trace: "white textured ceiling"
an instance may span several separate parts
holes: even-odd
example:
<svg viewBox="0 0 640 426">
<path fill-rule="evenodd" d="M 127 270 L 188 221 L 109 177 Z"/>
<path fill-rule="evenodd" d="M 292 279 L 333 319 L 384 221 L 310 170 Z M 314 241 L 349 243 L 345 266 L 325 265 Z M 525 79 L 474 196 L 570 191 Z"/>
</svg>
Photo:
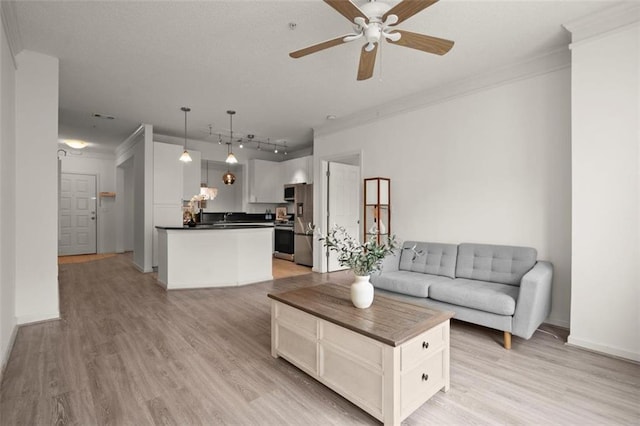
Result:
<svg viewBox="0 0 640 426">
<path fill-rule="evenodd" d="M 442 0 L 401 24 L 400 28 L 456 41 L 452 50 L 442 57 L 384 43 L 372 80 L 357 82 L 356 77 L 361 41 L 345 44 L 299 59 L 289 58 L 288 52 L 350 32 L 348 21 L 322 1 L 231 1 L 79 1 L 19 1 L 14 5 L 23 48 L 60 58 L 60 136 L 84 139 L 105 146 L 115 147 L 141 123 L 153 124 L 157 132 L 178 137 L 184 134 L 184 116 L 179 107 L 189 105 L 189 138 L 207 140 L 211 123 L 215 132 L 229 130 L 227 110 L 235 108 L 234 131 L 243 135 L 253 133 L 260 139 L 285 140 L 293 149 L 312 144 L 312 129 L 323 124 L 331 113 L 339 118 L 378 105 L 543 54 L 568 44 L 569 35 L 560 25 L 611 6 L 612 1 L 468 1 Z M 108 121 L 90 117 L 95 112 L 116 116 L 116 120 Z M 297 23 L 294 31 L 288 27 L 291 22 Z"/>
</svg>

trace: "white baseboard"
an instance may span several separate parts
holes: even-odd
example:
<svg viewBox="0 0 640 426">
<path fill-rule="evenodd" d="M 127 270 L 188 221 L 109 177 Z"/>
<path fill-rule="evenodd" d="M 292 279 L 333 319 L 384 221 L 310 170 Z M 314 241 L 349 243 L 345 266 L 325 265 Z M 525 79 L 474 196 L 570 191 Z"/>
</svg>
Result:
<svg viewBox="0 0 640 426">
<path fill-rule="evenodd" d="M 630 351 L 620 348 L 601 344 L 578 338 L 569 335 L 567 343 L 568 345 L 578 347 L 592 351 L 604 354 L 622 358 L 640 363 L 640 353 Z"/>
<path fill-rule="evenodd" d="M 11 335 L 4 353 L 1 353 L 2 357 L 0 365 L 0 383 L 2 383 L 2 380 L 6 366 L 13 348 L 17 334 L 19 326 L 15 324 L 12 330 Z"/>
<path fill-rule="evenodd" d="M 35 323 L 47 321 L 52 320 L 60 319 L 60 315 L 59 311 L 43 314 L 35 314 L 20 316 L 16 318 L 18 325 L 22 325 Z"/>
<path fill-rule="evenodd" d="M 549 317 L 544 321 L 545 323 L 564 328 L 569 329 L 570 327 L 570 323 L 569 321 L 565 319 Z"/>
</svg>

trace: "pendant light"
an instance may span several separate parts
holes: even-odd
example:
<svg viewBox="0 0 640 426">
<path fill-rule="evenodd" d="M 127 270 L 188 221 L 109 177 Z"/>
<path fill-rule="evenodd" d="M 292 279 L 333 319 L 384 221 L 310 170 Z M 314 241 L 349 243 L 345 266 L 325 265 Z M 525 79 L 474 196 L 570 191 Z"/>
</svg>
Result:
<svg viewBox="0 0 640 426">
<path fill-rule="evenodd" d="M 235 164 L 239 162 L 233 153 L 231 147 L 233 140 L 233 119 L 232 121 L 233 116 L 236 112 L 232 110 L 227 110 L 227 114 L 229 114 L 230 118 L 230 140 L 228 144 L 228 155 L 225 161 L 226 163 L 231 164 Z"/>
<path fill-rule="evenodd" d="M 187 141 L 187 113 L 192 110 L 191 109 L 187 107 L 181 107 L 181 110 L 184 112 L 185 116 L 185 124 L 184 139 L 183 152 L 179 159 L 179 160 L 183 162 L 188 163 L 192 161 L 192 159 L 188 152 L 186 147 Z"/>
<path fill-rule="evenodd" d="M 236 178 L 234 174 L 230 172 L 229 167 L 228 165 L 228 169 L 226 173 L 224 174 L 222 179 L 225 185 L 232 185 L 235 181 Z M 226 144 L 228 145 L 228 149 L 229 155 L 233 155 L 230 152 L 231 141 Z M 228 157 L 227 159 L 227 163 L 229 164 Z"/>
</svg>

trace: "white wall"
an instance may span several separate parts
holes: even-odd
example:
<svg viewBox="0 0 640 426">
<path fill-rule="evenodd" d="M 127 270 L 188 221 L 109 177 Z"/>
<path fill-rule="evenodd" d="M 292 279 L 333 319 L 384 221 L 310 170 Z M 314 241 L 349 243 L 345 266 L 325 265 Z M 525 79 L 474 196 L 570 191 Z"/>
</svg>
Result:
<svg viewBox="0 0 640 426">
<path fill-rule="evenodd" d="M 71 173 L 96 175 L 97 179 L 97 192 L 116 192 L 115 171 L 115 156 L 111 155 L 87 152 L 83 152 L 80 156 L 69 155 L 61 157 L 62 169 L 62 173 Z M 98 207 L 97 222 L 97 249 L 98 253 L 112 253 L 116 251 L 116 219 L 115 198 L 102 198 L 98 197 L 97 203 Z"/>
<path fill-rule="evenodd" d="M 134 190 L 133 185 L 126 185 L 122 192 L 124 195 L 123 199 L 125 203 L 123 229 L 125 234 L 123 251 L 133 251 L 134 247 L 134 233 L 133 231 L 135 214 L 134 205 Z M 124 169 L 124 182 L 133 182 L 133 167 L 132 166 Z"/>
<path fill-rule="evenodd" d="M 15 281 L 15 250 L 16 234 L 15 230 L 16 214 L 16 195 L 15 191 L 16 171 L 15 152 L 16 140 L 15 117 L 15 71 L 13 58 L 9 47 L 2 20 L 0 31 L 0 346 L 0 381 L 4 366 L 9 357 L 9 353 L 16 330 Z"/>
<path fill-rule="evenodd" d="M 571 331 L 568 342 L 572 344 L 640 361 L 640 111 L 640 23 L 572 43 L 573 213 Z"/>
<path fill-rule="evenodd" d="M 58 164 L 56 155 L 58 130 L 58 58 L 24 50 L 17 55 L 16 90 L 16 160 L 16 207 L 18 211 L 16 222 L 16 313 L 18 324 L 59 317 L 57 271 Z"/>
<path fill-rule="evenodd" d="M 391 178 L 392 230 L 400 239 L 451 243 L 470 242 L 530 246 L 538 249 L 538 258 L 554 263 L 553 308 L 549 321 L 564 326 L 569 325 L 570 283 L 571 190 L 570 183 L 570 72 L 566 67 L 558 70 L 473 92 L 406 112 L 373 120 L 367 123 L 329 133 L 316 134 L 314 150 L 316 193 L 321 191 L 320 163 L 323 159 L 362 151 L 363 178 L 378 176 Z"/>
<path fill-rule="evenodd" d="M 232 185 L 225 185 L 222 180 L 222 176 L 226 173 L 227 167 L 225 163 L 211 162 L 204 161 L 202 169 L 202 182 L 206 182 L 206 175 L 208 167 L 208 180 L 210 187 L 214 187 L 219 190 L 215 199 L 207 202 L 206 212 L 238 212 L 243 211 L 242 207 L 243 203 L 242 199 L 244 178 L 243 173 L 238 171 L 239 167 L 235 165 L 233 173 L 236 177 L 236 182 Z"/>
<path fill-rule="evenodd" d="M 133 248 L 133 260 L 134 266 L 143 272 L 152 272 L 153 212 L 153 131 L 151 125 L 144 124 L 116 148 L 116 159 L 115 164 L 118 169 L 116 173 L 116 189 L 125 194 L 119 200 L 116 193 L 116 226 L 118 234 L 116 241 L 116 249 L 120 252 L 129 242 L 124 234 L 132 222 Z M 133 194 L 126 193 L 125 187 L 132 188 Z M 133 196 L 133 207 L 128 203 Z M 133 209 L 133 219 L 129 214 Z"/>
</svg>

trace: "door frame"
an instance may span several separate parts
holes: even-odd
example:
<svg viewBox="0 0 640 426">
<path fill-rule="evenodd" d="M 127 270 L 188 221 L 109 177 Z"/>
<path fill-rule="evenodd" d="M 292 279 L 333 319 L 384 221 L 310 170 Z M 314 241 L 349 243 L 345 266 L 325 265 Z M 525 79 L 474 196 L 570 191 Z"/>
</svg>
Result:
<svg viewBox="0 0 640 426">
<path fill-rule="evenodd" d="M 100 177 L 98 173 L 69 172 L 65 172 L 60 169 L 59 177 L 58 200 L 58 254 L 60 250 L 61 225 L 60 224 L 61 216 L 60 212 L 61 208 L 61 191 L 62 193 L 61 183 L 63 174 L 69 175 L 92 176 L 95 178 L 95 214 L 95 219 L 94 223 L 95 233 L 95 254 L 99 253 L 100 240 L 99 231 L 99 226 L 98 221 L 100 220 L 99 209 L 99 205 L 100 201 L 98 189 L 100 186 Z"/>
<path fill-rule="evenodd" d="M 359 167 L 360 175 L 360 179 L 362 179 L 363 171 L 363 150 L 356 150 L 319 157 L 315 162 L 318 166 L 318 173 L 314 173 L 314 207 L 314 222 L 321 233 L 326 234 L 328 227 L 327 217 L 328 213 L 328 194 L 327 179 L 328 163 L 331 162 L 349 164 Z M 314 240 L 314 272 L 326 273 L 328 269 L 326 253 L 328 252 L 320 240 L 316 237 Z M 363 196 L 362 185 L 359 185 L 358 193 L 359 201 L 359 221 L 361 221 L 363 212 Z"/>
</svg>

